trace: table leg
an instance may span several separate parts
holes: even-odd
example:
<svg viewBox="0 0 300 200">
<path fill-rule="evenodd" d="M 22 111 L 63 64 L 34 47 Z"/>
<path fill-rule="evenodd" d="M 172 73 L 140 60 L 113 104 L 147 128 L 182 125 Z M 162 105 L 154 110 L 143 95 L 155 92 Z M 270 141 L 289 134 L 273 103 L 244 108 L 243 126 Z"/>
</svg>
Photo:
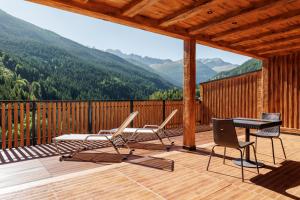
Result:
<svg viewBox="0 0 300 200">
<path fill-rule="evenodd" d="M 245 131 L 245 142 L 249 142 L 250 140 L 250 129 L 246 128 Z M 245 152 L 246 150 L 245 155 L 246 153 L 246 159 L 245 160 L 249 162 L 250 160 L 250 147 L 248 147 L 250 146 L 246 147 Z"/>
<path fill-rule="evenodd" d="M 245 151 L 246 156 L 245 154 L 245 159 L 243 159 L 243 166 L 245 167 L 252 168 L 256 168 L 256 162 L 251 160 L 250 157 L 250 146 L 249 146 L 245 148 L 246 153 Z M 248 142 L 250 141 L 250 129 L 246 128 L 245 131 L 245 141 Z M 237 165 L 241 166 L 241 159 L 237 159 L 233 162 Z M 264 164 L 259 162 L 258 163 L 258 167 L 260 167 L 260 168 L 264 166 Z"/>
</svg>

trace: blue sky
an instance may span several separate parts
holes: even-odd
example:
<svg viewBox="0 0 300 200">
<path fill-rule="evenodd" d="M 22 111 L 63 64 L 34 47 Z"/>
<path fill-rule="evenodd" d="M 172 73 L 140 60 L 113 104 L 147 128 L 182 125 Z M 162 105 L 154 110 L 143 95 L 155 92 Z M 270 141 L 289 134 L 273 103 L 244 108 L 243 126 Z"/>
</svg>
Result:
<svg viewBox="0 0 300 200">
<path fill-rule="evenodd" d="M 182 40 L 172 38 L 117 24 L 72 13 L 20 0 L 0 0 L 0 9 L 14 16 L 22 19 L 43 28 L 50 30 L 70 39 L 90 47 L 94 47 L 101 50 L 110 49 L 119 49 L 126 53 L 133 53 L 145 56 L 160 58 L 168 58 L 174 60 L 182 59 L 183 53 L 183 44 Z M 250 58 L 248 57 L 200 45 L 197 45 L 197 58 L 210 58 L 219 57 L 226 61 L 236 64 L 240 64 Z"/>
</svg>

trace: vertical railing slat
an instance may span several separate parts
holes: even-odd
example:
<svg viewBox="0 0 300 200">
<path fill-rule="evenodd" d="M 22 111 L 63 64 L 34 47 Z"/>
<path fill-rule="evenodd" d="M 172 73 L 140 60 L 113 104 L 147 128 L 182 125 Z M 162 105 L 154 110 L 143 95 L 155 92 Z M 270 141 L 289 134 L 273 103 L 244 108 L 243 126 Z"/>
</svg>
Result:
<svg viewBox="0 0 300 200">
<path fill-rule="evenodd" d="M 36 126 L 37 126 L 36 131 L 37 129 L 37 144 L 41 144 L 41 126 L 40 128 L 41 124 L 41 105 L 38 101 L 37 106 L 37 114 L 36 112 L 37 117 Z"/>
<path fill-rule="evenodd" d="M 61 112 L 61 102 L 58 102 L 57 105 L 57 129 L 58 135 L 61 135 L 62 133 L 62 127 Z"/>
<path fill-rule="evenodd" d="M 17 148 L 18 146 L 18 133 L 19 135 L 18 126 L 18 104 L 16 101 L 14 104 L 14 147 Z"/>
<path fill-rule="evenodd" d="M 23 147 L 24 145 L 24 103 L 20 103 L 20 146 Z"/>
<path fill-rule="evenodd" d="M 47 120 L 48 124 L 47 122 L 48 127 L 47 125 L 48 131 L 47 131 L 48 133 L 48 138 L 47 136 L 48 142 L 49 143 L 51 143 L 52 137 L 52 106 L 50 102 L 46 103 L 48 104 L 48 110 L 47 114 L 48 114 Z"/>
<path fill-rule="evenodd" d="M 57 117 L 56 112 L 56 104 L 54 101 L 52 104 L 52 121 L 53 119 L 52 124 L 52 137 L 56 137 L 57 128 L 57 124 L 56 117 Z"/>
<path fill-rule="evenodd" d="M 2 149 L 5 149 L 6 147 L 6 107 L 5 103 L 2 103 L 1 106 L 1 117 L 2 133 Z"/>
<path fill-rule="evenodd" d="M 26 103 L 26 146 L 29 146 L 30 144 L 30 103 Z"/>
<path fill-rule="evenodd" d="M 46 127 L 46 110 L 47 108 L 46 105 L 47 107 L 46 103 L 43 103 L 42 118 L 42 144 L 46 144 L 46 137 L 47 133 L 45 132 L 47 132 Z"/>
<path fill-rule="evenodd" d="M 12 112 L 11 103 L 8 103 L 7 107 L 7 111 L 8 119 L 7 117 L 8 128 L 7 126 L 8 132 L 8 136 L 7 134 L 8 142 L 8 148 L 12 148 Z"/>
<path fill-rule="evenodd" d="M 73 133 L 77 132 L 75 130 L 75 109 L 76 103 L 74 102 L 72 102 L 72 116 L 71 120 L 72 124 L 71 122 L 72 126 L 72 133 Z"/>
</svg>

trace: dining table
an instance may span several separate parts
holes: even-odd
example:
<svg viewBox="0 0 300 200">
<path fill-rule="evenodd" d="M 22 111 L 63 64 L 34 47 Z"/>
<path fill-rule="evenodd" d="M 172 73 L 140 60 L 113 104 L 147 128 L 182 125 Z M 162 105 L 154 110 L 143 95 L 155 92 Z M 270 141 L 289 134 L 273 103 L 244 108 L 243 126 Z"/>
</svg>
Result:
<svg viewBox="0 0 300 200">
<path fill-rule="evenodd" d="M 233 118 L 234 126 L 240 128 L 244 128 L 245 130 L 245 140 L 246 142 L 250 142 L 250 129 L 254 129 L 258 130 L 272 127 L 276 126 L 280 126 L 282 123 L 282 121 L 280 120 L 268 120 L 264 119 L 246 118 Z M 255 168 L 256 166 L 256 162 L 251 160 L 250 155 L 250 149 L 248 145 L 245 150 L 245 160 L 243 157 L 243 166 L 246 167 L 251 168 Z M 241 159 L 236 159 L 234 162 L 235 164 L 240 166 L 241 164 Z M 265 165 L 261 162 L 258 162 L 258 167 L 262 167 Z"/>
</svg>

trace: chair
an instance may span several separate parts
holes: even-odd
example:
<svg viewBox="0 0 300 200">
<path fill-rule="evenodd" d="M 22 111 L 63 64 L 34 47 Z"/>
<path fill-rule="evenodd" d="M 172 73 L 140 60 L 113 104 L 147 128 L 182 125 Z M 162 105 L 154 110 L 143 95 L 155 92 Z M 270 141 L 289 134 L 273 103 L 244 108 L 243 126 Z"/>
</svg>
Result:
<svg viewBox="0 0 300 200">
<path fill-rule="evenodd" d="M 207 171 L 208 171 L 212 155 L 213 154 L 215 154 L 214 149 L 217 145 L 218 146 L 224 147 L 223 164 L 225 164 L 225 160 L 226 148 L 231 148 L 239 150 L 240 154 L 241 163 L 242 179 L 243 183 L 244 181 L 243 160 L 245 147 L 252 146 L 254 152 L 256 164 L 257 172 L 259 173 L 258 163 L 257 162 L 256 153 L 255 149 L 253 145 L 254 142 L 246 142 L 238 141 L 237 135 L 235 129 L 234 124 L 232 119 L 214 119 L 216 118 L 212 119 L 213 127 L 213 135 L 215 144 L 212 149 L 210 155 L 209 160 L 207 166 Z"/>
<path fill-rule="evenodd" d="M 274 144 L 273 139 L 279 139 L 281 143 L 281 145 L 285 159 L 286 159 L 286 155 L 282 140 L 280 137 L 280 126 L 274 126 L 276 127 L 272 127 L 259 130 L 258 131 L 254 133 L 250 133 L 250 135 L 255 136 L 255 147 L 257 151 L 257 139 L 258 137 L 263 138 L 267 138 L 271 139 L 272 148 L 273 162 L 275 165 L 275 161 Z M 280 120 L 281 116 L 281 114 L 279 113 L 262 113 L 262 119 L 271 120 Z"/>
<path fill-rule="evenodd" d="M 53 141 L 56 147 L 58 153 L 61 157 L 60 156 L 60 161 L 64 160 L 66 158 L 72 158 L 75 154 L 80 152 L 84 150 L 89 148 L 84 148 L 84 144 L 89 141 L 93 142 L 98 141 L 106 141 L 110 142 L 118 154 L 120 155 L 120 153 L 118 147 L 121 144 L 125 146 L 129 149 L 129 154 L 127 155 L 131 155 L 134 150 L 129 147 L 127 143 L 128 141 L 122 135 L 124 130 L 133 120 L 136 116 L 137 116 L 138 112 L 132 112 L 127 118 L 120 126 L 119 128 L 110 130 L 101 130 L 96 134 L 67 134 L 63 135 L 53 138 Z M 76 150 L 70 153 L 69 155 L 65 156 L 62 154 L 58 147 L 58 144 L 64 141 L 81 141 L 81 143 Z M 123 158 L 124 159 L 128 158 L 127 157 L 127 156 Z"/>
<path fill-rule="evenodd" d="M 164 147 L 168 150 L 171 148 L 169 147 L 168 147 L 164 144 L 163 139 L 160 135 L 162 135 L 166 137 L 169 141 L 172 146 L 174 143 L 170 138 L 166 132 L 165 130 L 165 126 L 167 125 L 177 112 L 178 111 L 176 108 L 175 110 L 171 112 L 171 114 L 163 121 L 161 125 L 146 125 L 142 128 L 126 128 L 124 129 L 124 133 L 131 133 L 130 141 L 136 141 L 137 136 L 143 133 L 144 134 L 154 134 L 160 141 Z"/>
</svg>

